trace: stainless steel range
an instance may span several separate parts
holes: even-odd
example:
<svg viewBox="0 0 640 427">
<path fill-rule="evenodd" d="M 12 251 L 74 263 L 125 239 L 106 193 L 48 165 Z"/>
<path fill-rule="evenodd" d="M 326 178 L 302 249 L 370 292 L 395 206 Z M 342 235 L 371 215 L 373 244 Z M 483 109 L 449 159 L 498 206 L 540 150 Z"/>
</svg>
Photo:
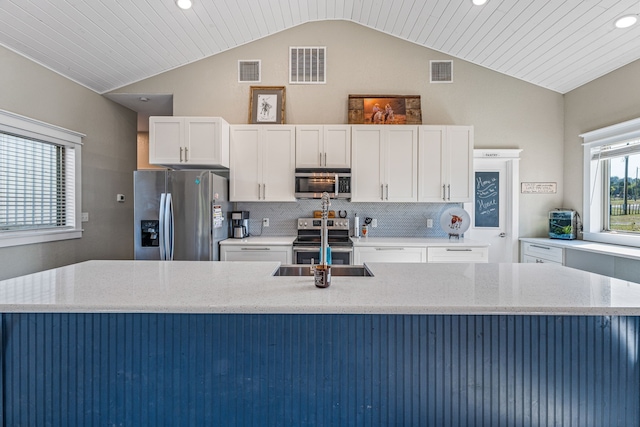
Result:
<svg viewBox="0 0 640 427">
<path fill-rule="evenodd" d="M 295 264 L 318 264 L 320 255 L 322 220 L 319 218 L 299 218 L 297 224 L 298 232 L 297 237 L 293 244 L 293 256 Z M 348 265 L 352 264 L 352 257 L 353 245 L 349 237 L 349 220 L 345 218 L 331 218 L 327 220 L 328 245 L 331 249 L 332 264 L 337 265 Z"/>
</svg>

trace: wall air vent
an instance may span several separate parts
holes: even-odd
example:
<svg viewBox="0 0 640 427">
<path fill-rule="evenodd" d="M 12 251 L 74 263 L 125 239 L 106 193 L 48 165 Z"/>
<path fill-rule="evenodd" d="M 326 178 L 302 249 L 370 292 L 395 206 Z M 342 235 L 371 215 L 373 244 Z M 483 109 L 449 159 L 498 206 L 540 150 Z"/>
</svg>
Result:
<svg viewBox="0 0 640 427">
<path fill-rule="evenodd" d="M 431 60 L 430 63 L 430 83 L 453 83 L 453 60 Z"/>
<path fill-rule="evenodd" d="M 289 83 L 294 84 L 322 84 L 326 83 L 326 47 L 290 47 L 290 78 Z"/>
<path fill-rule="evenodd" d="M 257 83 L 261 82 L 261 60 L 239 60 L 238 63 L 238 83 Z"/>
</svg>

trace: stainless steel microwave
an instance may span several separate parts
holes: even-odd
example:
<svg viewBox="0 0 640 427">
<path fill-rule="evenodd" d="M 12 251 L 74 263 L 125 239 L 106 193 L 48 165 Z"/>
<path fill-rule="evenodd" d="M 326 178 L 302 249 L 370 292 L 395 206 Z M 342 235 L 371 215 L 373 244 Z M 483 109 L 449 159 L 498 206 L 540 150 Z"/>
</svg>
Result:
<svg viewBox="0 0 640 427">
<path fill-rule="evenodd" d="M 331 198 L 338 199 L 351 199 L 351 173 L 350 169 L 336 169 L 332 170 L 322 169 L 296 169 L 295 176 L 295 198 L 318 199 L 322 197 L 323 192 L 329 193 Z"/>
</svg>

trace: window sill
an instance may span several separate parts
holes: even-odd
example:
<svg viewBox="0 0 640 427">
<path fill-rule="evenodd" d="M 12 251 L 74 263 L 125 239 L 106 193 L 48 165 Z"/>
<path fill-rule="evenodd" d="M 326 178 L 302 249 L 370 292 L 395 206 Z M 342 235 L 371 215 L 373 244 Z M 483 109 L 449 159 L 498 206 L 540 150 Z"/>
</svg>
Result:
<svg viewBox="0 0 640 427">
<path fill-rule="evenodd" d="M 583 233 L 583 240 L 587 241 L 610 244 L 615 245 L 635 247 L 640 247 L 640 236 L 632 236 L 623 234 L 609 233 Z"/>
<path fill-rule="evenodd" d="M 8 232 L 0 234 L 0 248 L 47 242 L 74 239 L 81 238 L 83 230 L 81 229 L 64 229 L 66 230 L 43 231 Z"/>
</svg>

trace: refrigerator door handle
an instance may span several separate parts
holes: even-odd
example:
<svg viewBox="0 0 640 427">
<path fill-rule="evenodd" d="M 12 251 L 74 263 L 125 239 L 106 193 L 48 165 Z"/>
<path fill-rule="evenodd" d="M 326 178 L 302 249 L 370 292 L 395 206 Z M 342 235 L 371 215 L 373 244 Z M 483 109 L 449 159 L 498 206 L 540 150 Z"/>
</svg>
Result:
<svg viewBox="0 0 640 427">
<path fill-rule="evenodd" d="M 165 205 L 165 216 L 166 234 L 167 238 L 166 243 L 166 260 L 173 260 L 174 248 L 174 221 L 172 199 L 171 193 L 167 193 Z"/>
<path fill-rule="evenodd" d="M 166 194 L 161 192 L 159 211 L 159 240 L 160 260 L 166 260 L 165 243 L 165 218 L 164 214 L 165 210 Z"/>
</svg>

